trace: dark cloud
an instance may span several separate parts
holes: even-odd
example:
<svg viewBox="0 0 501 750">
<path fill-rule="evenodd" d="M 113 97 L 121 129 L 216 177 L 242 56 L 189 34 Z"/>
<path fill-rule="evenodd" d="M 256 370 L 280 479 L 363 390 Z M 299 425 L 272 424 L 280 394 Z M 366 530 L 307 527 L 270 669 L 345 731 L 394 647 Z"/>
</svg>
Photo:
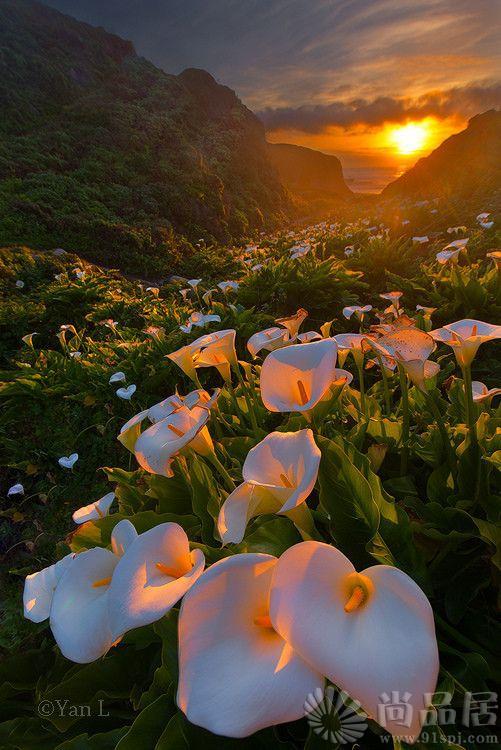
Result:
<svg viewBox="0 0 501 750">
<path fill-rule="evenodd" d="M 501 84 L 491 84 L 462 87 L 440 92 L 433 92 L 422 96 L 415 100 L 388 97 L 379 97 L 371 101 L 356 99 L 348 101 L 334 101 L 328 104 L 308 105 L 297 107 L 266 108 L 258 114 L 268 130 L 296 130 L 311 133 L 321 133 L 330 126 L 336 126 L 348 129 L 356 125 L 379 126 L 386 122 L 400 122 L 410 119 L 421 119 L 427 116 L 435 116 L 441 119 L 455 115 L 467 117 L 490 108 L 497 108 L 501 106 Z"/>
<path fill-rule="evenodd" d="M 499 57 L 499 0 L 365 0 L 44 0 L 61 10 L 133 41 L 138 52 L 168 72 L 179 72 L 186 67 L 202 67 L 233 88 L 252 109 L 261 111 L 268 107 L 297 108 L 304 104 L 319 105 L 356 97 L 372 103 L 366 115 L 377 120 L 379 108 L 400 106 L 386 101 L 435 90 L 462 87 L 474 81 L 501 79 L 493 68 Z M 353 105 L 347 102 L 336 117 L 349 119 Z"/>
</svg>

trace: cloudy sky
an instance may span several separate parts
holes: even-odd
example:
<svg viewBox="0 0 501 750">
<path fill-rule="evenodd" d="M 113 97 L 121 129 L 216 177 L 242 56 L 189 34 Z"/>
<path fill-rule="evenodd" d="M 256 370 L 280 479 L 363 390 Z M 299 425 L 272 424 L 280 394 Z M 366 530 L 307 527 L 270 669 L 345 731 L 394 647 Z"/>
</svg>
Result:
<svg viewBox="0 0 501 750">
<path fill-rule="evenodd" d="M 389 150 L 384 134 L 395 124 L 427 119 L 430 134 L 426 146 L 428 150 L 445 136 L 462 128 L 469 116 L 501 104 L 501 67 L 499 45 L 501 6 L 497 0 L 46 0 L 47 4 L 134 41 L 137 51 L 168 72 L 177 73 L 187 67 L 204 67 L 220 81 L 232 87 L 250 108 L 260 115 L 268 129 L 270 139 L 301 143 L 333 152 L 342 152 L 355 163 L 360 156 L 385 163 Z"/>
</svg>

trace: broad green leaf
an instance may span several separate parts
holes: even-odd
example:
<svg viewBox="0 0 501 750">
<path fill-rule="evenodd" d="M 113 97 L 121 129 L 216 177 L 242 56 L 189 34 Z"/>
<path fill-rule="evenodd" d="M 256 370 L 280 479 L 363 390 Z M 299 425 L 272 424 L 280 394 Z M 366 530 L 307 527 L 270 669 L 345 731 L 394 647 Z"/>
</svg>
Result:
<svg viewBox="0 0 501 750">
<path fill-rule="evenodd" d="M 140 712 L 129 730 L 116 746 L 116 750 L 152 750 L 163 733 L 167 723 L 175 710 L 171 698 L 166 695 L 162 695 Z"/>
</svg>

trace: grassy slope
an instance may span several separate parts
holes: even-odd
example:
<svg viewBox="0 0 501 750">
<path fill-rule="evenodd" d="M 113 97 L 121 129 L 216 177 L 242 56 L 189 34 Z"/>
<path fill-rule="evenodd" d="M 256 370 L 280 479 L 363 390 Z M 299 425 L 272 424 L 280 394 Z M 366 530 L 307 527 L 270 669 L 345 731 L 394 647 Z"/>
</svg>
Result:
<svg viewBox="0 0 501 750">
<path fill-rule="evenodd" d="M 130 43 L 28 0 L 7 0 L 0 5 L 0 217 L 0 243 L 23 242 L 38 247 L 64 246 L 79 251 L 89 258 L 142 273 L 170 272 L 189 247 L 174 234 L 180 232 L 195 240 L 202 236 L 228 239 L 277 220 L 289 205 L 267 157 L 263 128 L 255 116 L 245 108 L 231 90 L 218 84 L 204 71 L 189 70 L 179 76 L 167 75 L 136 54 Z"/>
</svg>

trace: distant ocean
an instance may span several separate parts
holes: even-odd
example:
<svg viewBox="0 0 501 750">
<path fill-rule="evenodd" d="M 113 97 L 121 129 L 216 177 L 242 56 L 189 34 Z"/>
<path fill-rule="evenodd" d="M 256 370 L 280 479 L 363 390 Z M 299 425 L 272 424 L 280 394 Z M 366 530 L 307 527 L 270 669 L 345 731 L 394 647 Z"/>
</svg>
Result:
<svg viewBox="0 0 501 750">
<path fill-rule="evenodd" d="M 359 193 L 378 193 L 391 182 L 399 177 L 405 169 L 394 167 L 350 167 L 352 168 L 343 167 L 343 172 L 345 180 L 352 191 Z"/>
</svg>

